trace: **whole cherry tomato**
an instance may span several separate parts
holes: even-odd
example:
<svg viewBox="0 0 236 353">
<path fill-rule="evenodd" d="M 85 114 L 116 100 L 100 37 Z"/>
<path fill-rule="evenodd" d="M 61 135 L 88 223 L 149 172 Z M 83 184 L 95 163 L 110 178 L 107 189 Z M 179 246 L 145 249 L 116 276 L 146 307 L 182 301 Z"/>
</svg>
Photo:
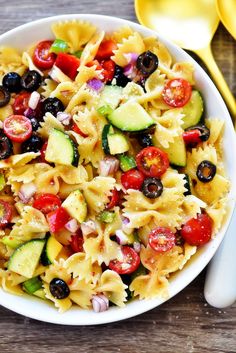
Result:
<svg viewBox="0 0 236 353">
<path fill-rule="evenodd" d="M 169 161 L 168 156 L 165 152 L 158 148 L 153 146 L 149 147 L 147 147 L 140 151 L 136 157 L 136 162 L 138 170 L 144 174 L 145 176 L 152 177 L 158 177 L 158 178 L 165 173 L 169 166 Z"/>
<path fill-rule="evenodd" d="M 30 92 L 23 92 L 17 95 L 16 94 L 15 100 L 12 107 L 15 115 L 24 115 L 24 113 L 27 109 L 28 108 L 28 104 L 31 94 Z"/>
<path fill-rule="evenodd" d="M 144 177 L 143 173 L 138 170 L 134 169 L 132 169 L 126 172 L 121 175 L 121 182 L 125 189 L 133 189 L 140 190 L 145 178 Z"/>
<path fill-rule="evenodd" d="M 4 120 L 3 124 L 3 128 L 4 132 L 8 138 L 15 142 L 21 142 L 25 141 L 31 136 L 32 132 L 32 125 L 30 119 L 22 115 L 12 115 L 10 116 Z"/>
<path fill-rule="evenodd" d="M 51 69 L 56 59 L 56 54 L 49 51 L 53 42 L 51 41 L 45 40 L 47 41 L 42 41 L 38 43 L 34 51 L 33 56 L 33 61 L 35 65 L 39 68 L 43 70 L 46 70 Z"/>
<path fill-rule="evenodd" d="M 129 274 L 135 271 L 139 267 L 140 263 L 140 258 L 136 251 L 132 248 L 128 246 L 123 246 L 122 249 L 123 261 L 114 260 L 110 261 L 109 266 L 110 269 L 118 273 L 119 274 Z"/>
<path fill-rule="evenodd" d="M 33 207 L 41 211 L 42 213 L 47 214 L 57 209 L 61 206 L 61 202 L 60 198 L 56 195 L 48 193 L 45 193 L 37 196 L 36 197 L 33 203 Z"/>
<path fill-rule="evenodd" d="M 68 221 L 69 221 L 70 217 L 68 213 L 63 207 L 60 207 L 55 210 L 47 214 L 46 217 L 49 224 L 49 228 L 52 233 L 57 232 L 63 228 Z"/>
<path fill-rule="evenodd" d="M 11 220 L 12 216 L 12 211 L 13 213 L 12 207 L 9 203 L 4 201 L 0 199 L 0 228 L 4 228 Z"/>
<path fill-rule="evenodd" d="M 169 228 L 165 227 L 157 227 L 150 232 L 148 236 L 148 241 L 151 248 L 157 252 L 165 252 L 171 249 L 175 244 L 175 235 Z"/>
<path fill-rule="evenodd" d="M 191 84 L 189 82 L 182 78 L 174 78 L 176 79 L 169 80 L 165 85 L 162 93 L 163 99 L 167 105 L 171 106 L 172 107 L 183 107 L 189 100 L 191 96 L 192 90 Z"/>
<path fill-rule="evenodd" d="M 183 226 L 180 232 L 180 233 L 182 237 L 188 244 L 198 246 L 202 245 L 208 242 L 211 238 L 212 233 L 213 229 L 213 221 L 207 213 L 201 213 L 203 214 L 198 214 L 196 218 L 193 218 L 186 222 Z"/>
</svg>

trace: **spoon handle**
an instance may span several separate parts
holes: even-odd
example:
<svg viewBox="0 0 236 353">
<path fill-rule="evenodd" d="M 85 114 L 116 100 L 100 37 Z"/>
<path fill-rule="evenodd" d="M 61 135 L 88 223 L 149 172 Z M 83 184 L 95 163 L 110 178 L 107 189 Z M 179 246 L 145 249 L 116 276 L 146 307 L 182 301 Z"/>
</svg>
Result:
<svg viewBox="0 0 236 353">
<path fill-rule="evenodd" d="M 232 305 L 236 299 L 236 261 L 235 257 L 236 241 L 236 209 L 235 211 L 230 224 L 224 239 L 220 247 L 209 265 L 206 277 L 204 292 L 207 302 L 211 305 L 218 308 L 223 308 Z"/>
<path fill-rule="evenodd" d="M 224 99 L 227 106 L 231 114 L 232 118 L 235 124 L 236 118 L 236 101 L 234 96 L 233 95 L 220 70 L 216 63 L 212 53 L 211 47 L 209 46 L 208 46 L 202 49 L 196 50 L 195 51 L 197 55 L 201 58 L 207 67 L 211 75 L 211 76 L 219 90 Z"/>
</svg>

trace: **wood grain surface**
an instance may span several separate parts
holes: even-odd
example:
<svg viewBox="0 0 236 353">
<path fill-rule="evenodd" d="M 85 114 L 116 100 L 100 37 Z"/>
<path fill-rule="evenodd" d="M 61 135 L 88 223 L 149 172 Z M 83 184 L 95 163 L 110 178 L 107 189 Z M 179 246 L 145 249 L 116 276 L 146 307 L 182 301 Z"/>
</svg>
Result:
<svg viewBox="0 0 236 353">
<path fill-rule="evenodd" d="M 204 272 L 183 291 L 163 305 L 142 315 L 120 322 L 102 326 L 76 327 L 59 326 L 35 321 L 16 314 L 0 306 L 0 353 L 72 353 L 76 352 L 83 353 L 179 353 L 236 353 L 236 304 L 226 310 L 221 310 L 210 307 L 205 301 L 203 294 L 205 272 Z M 114 0 L 40 0 L 0 0 L 0 34 L 21 24 L 37 19 L 58 14 L 77 13 L 93 13 L 110 15 L 136 21 L 132 0 L 122 0 L 118 2 Z M 216 59 L 232 91 L 236 96 L 236 43 L 221 25 L 213 39 L 213 51 Z"/>
</svg>

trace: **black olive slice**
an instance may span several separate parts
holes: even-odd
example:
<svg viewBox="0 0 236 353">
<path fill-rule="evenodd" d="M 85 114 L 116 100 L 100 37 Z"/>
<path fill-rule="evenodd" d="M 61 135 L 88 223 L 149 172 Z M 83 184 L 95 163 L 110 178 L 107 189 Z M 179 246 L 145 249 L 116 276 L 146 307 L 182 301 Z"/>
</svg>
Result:
<svg viewBox="0 0 236 353">
<path fill-rule="evenodd" d="M 204 160 L 198 165 L 196 174 L 199 180 L 204 183 L 210 182 L 214 177 L 216 173 L 216 166 L 211 162 L 207 160 Z"/>
<path fill-rule="evenodd" d="M 142 191 L 145 197 L 152 199 L 159 197 L 162 194 L 163 190 L 163 185 L 160 179 L 154 177 L 150 177 L 145 179 L 142 185 Z"/>
<path fill-rule="evenodd" d="M 55 97 L 53 98 L 49 97 L 43 101 L 43 110 L 44 114 L 48 112 L 55 116 L 56 118 L 57 113 L 65 110 L 65 108 L 61 100 Z"/>
<path fill-rule="evenodd" d="M 137 58 L 136 64 L 137 68 L 143 75 L 148 76 L 154 72 L 157 69 L 159 61 L 156 55 L 150 51 L 147 51 L 143 53 Z"/>
<path fill-rule="evenodd" d="M 14 72 L 9 72 L 3 77 L 3 81 L 2 82 L 3 86 L 9 90 L 9 92 L 15 92 L 15 93 L 20 91 L 21 89 L 21 77 L 18 73 Z"/>
<path fill-rule="evenodd" d="M 139 144 L 143 147 L 146 147 L 153 146 L 153 143 L 152 138 L 150 134 L 142 134 L 138 136 L 138 140 Z"/>
<path fill-rule="evenodd" d="M 57 299 L 64 299 L 68 297 L 70 293 L 70 290 L 68 286 L 64 280 L 57 278 L 55 278 L 50 282 L 49 287 L 50 291 L 53 297 L 54 297 Z"/>
<path fill-rule="evenodd" d="M 11 95 L 9 91 L 9 90 L 2 86 L 0 86 L 0 107 L 6 106 L 10 101 L 11 97 Z"/>
<path fill-rule="evenodd" d="M 40 87 L 42 81 L 42 77 L 41 76 L 37 71 L 33 70 L 29 70 L 22 76 L 21 81 L 21 87 L 27 91 L 32 92 L 36 90 Z"/>
<path fill-rule="evenodd" d="M 36 153 L 40 151 L 42 147 L 43 143 L 43 142 L 42 138 L 37 135 L 38 134 L 33 134 L 31 137 L 24 142 L 22 143 L 21 148 L 21 152 L 23 153 L 30 152 L 34 152 Z"/>
<path fill-rule="evenodd" d="M 13 153 L 13 146 L 11 141 L 1 130 L 0 132 L 0 160 L 6 159 L 10 157 Z"/>
<path fill-rule="evenodd" d="M 203 140 L 203 142 L 208 140 L 210 136 L 210 131 L 206 126 L 202 124 L 203 125 L 198 125 L 192 126 L 186 129 L 185 131 L 195 130 L 199 130 L 201 135 L 199 136 L 201 140 L 202 142 Z"/>
<path fill-rule="evenodd" d="M 115 67 L 114 78 L 116 81 L 116 85 L 121 87 L 125 87 L 131 80 L 126 76 L 125 76 L 123 72 L 123 68 L 117 65 Z"/>
</svg>

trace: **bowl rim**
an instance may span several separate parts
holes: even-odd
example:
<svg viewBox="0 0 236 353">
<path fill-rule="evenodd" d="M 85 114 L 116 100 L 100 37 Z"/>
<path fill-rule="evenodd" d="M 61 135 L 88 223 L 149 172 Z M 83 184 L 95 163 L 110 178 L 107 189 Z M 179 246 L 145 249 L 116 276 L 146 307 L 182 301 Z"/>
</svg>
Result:
<svg viewBox="0 0 236 353">
<path fill-rule="evenodd" d="M 129 303 L 124 308 L 112 307 L 108 311 L 97 314 L 90 310 L 85 310 L 73 308 L 62 314 L 58 313 L 54 306 L 46 305 L 36 298 L 29 297 L 27 294 L 19 297 L 5 292 L 0 288 L 0 305 L 17 313 L 34 319 L 55 324 L 72 325 L 93 325 L 111 323 L 130 318 L 148 311 L 156 307 L 170 299 L 183 289 L 198 276 L 212 258 L 224 237 L 230 222 L 235 205 L 236 193 L 236 185 L 231 184 L 231 188 L 229 196 L 229 206 L 228 217 L 220 232 L 220 235 L 207 244 L 205 250 L 201 249 L 198 250 L 201 256 L 201 261 L 195 261 L 198 266 L 190 265 L 186 266 L 182 272 L 184 276 L 183 281 L 176 276 L 171 280 L 170 291 L 170 295 L 167 300 L 158 298 L 147 300 L 136 300 Z M 160 34 L 137 23 L 116 17 L 93 14 L 64 14 L 43 18 L 20 25 L 0 35 L 0 45 L 6 45 L 8 38 L 12 38 L 17 33 L 26 31 L 33 27 L 44 25 L 50 27 L 51 22 L 77 19 L 92 22 L 97 26 L 97 22 L 102 23 L 111 27 L 115 25 L 116 28 L 126 25 L 138 31 L 145 36 L 155 35 L 168 49 L 175 57 L 179 55 L 183 61 L 193 62 L 196 72 L 197 72 L 215 96 L 227 123 L 227 128 L 228 132 L 231 137 L 230 148 L 236 151 L 236 140 L 234 137 L 234 128 L 229 114 L 225 104 L 219 92 L 207 74 L 195 60 L 187 53 L 182 49 Z M 232 175 L 236 176 L 236 162 L 234 162 Z M 41 310 L 44 306 L 45 310 Z M 37 310 L 34 309 L 39 306 Z"/>
</svg>

